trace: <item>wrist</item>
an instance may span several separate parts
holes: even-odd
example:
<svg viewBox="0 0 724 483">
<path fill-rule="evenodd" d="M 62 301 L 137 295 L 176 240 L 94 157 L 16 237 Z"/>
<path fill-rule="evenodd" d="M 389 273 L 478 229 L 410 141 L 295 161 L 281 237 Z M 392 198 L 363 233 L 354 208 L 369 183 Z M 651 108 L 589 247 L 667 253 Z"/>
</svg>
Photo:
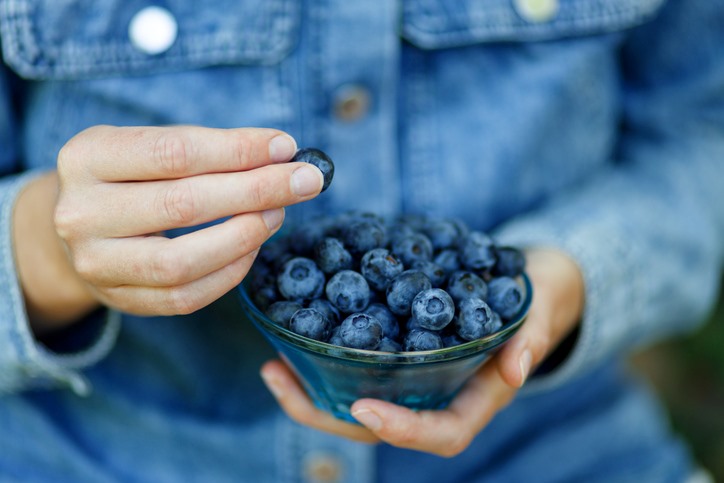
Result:
<svg viewBox="0 0 724 483">
<path fill-rule="evenodd" d="M 31 328 L 36 335 L 43 335 L 68 326 L 98 307 L 97 302 L 73 268 L 62 244 L 55 231 L 53 217 L 58 188 L 57 176 L 54 171 L 32 180 L 19 195 L 14 208 L 12 224 L 13 246 L 18 276 L 26 307 Z"/>
</svg>

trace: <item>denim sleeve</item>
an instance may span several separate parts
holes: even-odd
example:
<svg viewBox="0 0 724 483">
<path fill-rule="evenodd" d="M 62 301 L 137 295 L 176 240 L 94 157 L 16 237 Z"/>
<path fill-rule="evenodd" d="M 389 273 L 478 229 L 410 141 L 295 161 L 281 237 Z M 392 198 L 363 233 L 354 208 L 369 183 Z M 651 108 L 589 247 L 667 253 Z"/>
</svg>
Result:
<svg viewBox="0 0 724 483">
<path fill-rule="evenodd" d="M 530 381 L 530 391 L 557 386 L 612 356 L 699 326 L 716 300 L 724 245 L 724 65 L 721 55 L 724 44 L 724 9 L 720 3 L 707 0 L 671 0 L 654 21 L 629 33 L 621 51 L 622 93 L 620 140 L 608 169 L 592 174 L 586 184 L 560 194 L 536 212 L 525 215 L 502 226 L 496 235 L 501 242 L 529 246 L 556 247 L 568 253 L 578 262 L 584 277 L 586 302 L 577 341 L 566 359 L 553 371 Z"/>
<path fill-rule="evenodd" d="M 0 155 L 0 384 L 0 394 L 40 387 L 69 387 L 77 393 L 84 394 L 89 388 L 79 370 L 99 360 L 110 350 L 120 327 L 120 314 L 103 310 L 78 324 L 85 330 L 91 324 L 97 328 L 84 346 L 56 344 L 52 346 L 42 344 L 35 339 L 30 330 L 21 289 L 18 280 L 12 243 L 12 213 L 18 194 L 39 172 L 31 170 L 23 172 L 16 143 L 17 125 L 14 119 L 9 75 L 0 63 Z M 67 339 L 73 334 L 66 334 Z"/>
</svg>

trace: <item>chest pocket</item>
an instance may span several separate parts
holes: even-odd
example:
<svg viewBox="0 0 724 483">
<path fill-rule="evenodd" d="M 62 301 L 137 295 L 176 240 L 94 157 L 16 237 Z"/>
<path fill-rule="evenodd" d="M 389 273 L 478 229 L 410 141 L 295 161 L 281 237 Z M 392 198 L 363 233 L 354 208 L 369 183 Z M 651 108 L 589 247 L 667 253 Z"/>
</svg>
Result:
<svg viewBox="0 0 724 483">
<path fill-rule="evenodd" d="M 657 12 L 665 0 L 455 0 L 409 0 L 404 3 L 402 37 L 420 48 L 431 49 L 465 46 L 485 42 L 542 41 L 575 36 L 600 34 L 618 31 L 643 23 Z"/>
<path fill-rule="evenodd" d="M 295 0 L 207 0 L 202 3 L 180 0 L 153 1 L 147 0 L 0 0 L 0 31 L 5 62 L 23 77 L 33 79 L 70 79 L 124 75 L 136 75 L 217 65 L 240 64 L 272 64 L 280 61 L 293 49 L 298 25 L 299 8 Z"/>
</svg>

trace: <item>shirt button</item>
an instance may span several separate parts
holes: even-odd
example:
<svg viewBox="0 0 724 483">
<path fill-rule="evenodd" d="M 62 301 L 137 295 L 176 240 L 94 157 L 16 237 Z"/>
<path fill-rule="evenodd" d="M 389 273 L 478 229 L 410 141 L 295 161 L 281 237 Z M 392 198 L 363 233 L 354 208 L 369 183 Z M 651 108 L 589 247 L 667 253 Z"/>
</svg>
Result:
<svg viewBox="0 0 724 483">
<path fill-rule="evenodd" d="M 359 120 L 367 114 L 370 108 L 371 102 L 371 95 L 368 89 L 362 86 L 354 84 L 350 84 L 339 87 L 334 94 L 334 98 L 333 109 L 335 117 L 346 122 L 353 122 Z"/>
<path fill-rule="evenodd" d="M 559 0 L 514 0 L 515 8 L 522 18 L 530 22 L 536 23 L 540 23 L 548 21 L 555 17 L 558 12 L 559 6 Z"/>
<path fill-rule="evenodd" d="M 132 44 L 140 51 L 150 55 L 154 55 L 162 53 L 168 50 L 174 43 L 177 37 L 178 28 L 177 23 L 173 15 L 167 10 L 163 8 L 155 6 L 149 6 L 137 12 L 133 17 L 129 25 L 129 37 Z"/>
<path fill-rule="evenodd" d="M 311 483 L 332 483 L 342 481 L 342 474 L 343 470 L 342 465 L 338 458 L 329 453 L 319 452 L 315 452 L 306 456 L 303 462 L 303 473 L 306 480 Z"/>
</svg>

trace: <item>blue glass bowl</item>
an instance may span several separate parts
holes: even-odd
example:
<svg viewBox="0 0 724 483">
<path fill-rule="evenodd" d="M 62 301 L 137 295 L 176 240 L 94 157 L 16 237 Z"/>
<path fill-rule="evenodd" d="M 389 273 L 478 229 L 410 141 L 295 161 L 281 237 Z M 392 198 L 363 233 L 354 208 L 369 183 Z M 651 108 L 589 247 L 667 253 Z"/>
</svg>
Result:
<svg viewBox="0 0 724 483">
<path fill-rule="evenodd" d="M 508 322 L 497 332 L 480 339 L 456 346 L 431 351 L 403 352 L 394 353 L 346 348 L 318 341 L 299 335 L 276 324 L 255 306 L 243 283 L 238 289 L 245 314 L 266 337 L 296 374 L 316 406 L 346 421 L 357 422 L 350 414 L 350 405 L 360 398 L 375 398 L 391 402 L 417 410 L 428 409 L 440 409 L 445 408 L 465 383 L 500 346 L 512 337 L 525 321 L 532 299 L 533 292 L 529 278 L 524 274 L 518 280 L 523 289 L 525 300 L 517 316 Z"/>
</svg>

